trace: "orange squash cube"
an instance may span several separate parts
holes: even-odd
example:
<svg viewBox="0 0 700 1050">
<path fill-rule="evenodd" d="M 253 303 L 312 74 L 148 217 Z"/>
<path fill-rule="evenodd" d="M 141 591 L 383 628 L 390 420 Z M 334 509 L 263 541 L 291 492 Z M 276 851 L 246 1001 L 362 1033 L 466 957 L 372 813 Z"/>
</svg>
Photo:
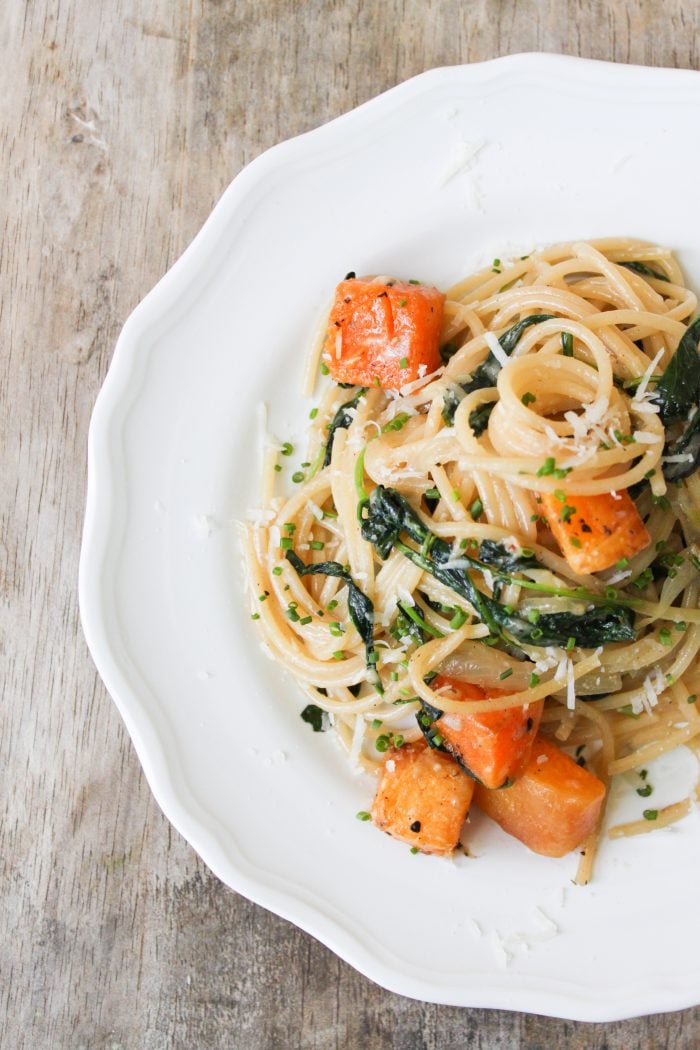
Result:
<svg viewBox="0 0 700 1050">
<path fill-rule="evenodd" d="M 463 772 L 452 758 L 427 746 L 423 741 L 388 751 L 370 815 L 375 825 L 392 836 L 417 848 L 424 853 L 449 854 L 455 849 L 473 796 L 474 782 Z"/>
<path fill-rule="evenodd" d="M 536 737 L 530 759 L 521 777 L 510 787 L 499 790 L 490 790 L 477 785 L 474 799 L 480 809 L 535 853 L 553 857 L 564 856 L 582 843 L 596 826 L 605 795 L 605 786 L 600 780 L 543 737 Z"/>
<path fill-rule="evenodd" d="M 546 520 L 566 560 L 576 573 L 583 574 L 598 572 L 610 568 L 623 558 L 630 558 L 650 544 L 651 537 L 627 491 L 623 490 L 615 497 L 610 494 L 587 496 L 573 495 L 562 499 L 552 493 L 541 493 L 538 497 L 538 509 Z"/>
<path fill-rule="evenodd" d="M 530 705 L 474 714 L 445 713 L 432 725 L 442 739 L 442 744 L 455 756 L 466 771 L 487 788 L 499 788 L 520 776 L 528 761 L 533 741 L 537 733 L 544 703 L 539 701 Z M 503 691 L 490 689 L 488 693 L 478 686 L 439 674 L 432 684 L 434 689 L 450 688 L 446 695 L 452 700 L 464 700 L 467 712 L 470 700 L 483 700 L 489 696 L 497 698 L 508 694 Z"/>
<path fill-rule="evenodd" d="M 386 282 L 352 278 L 338 285 L 328 321 L 328 330 L 324 346 L 323 359 L 335 381 L 365 386 L 378 385 L 386 389 L 395 390 L 436 370 L 441 364 L 439 345 L 445 295 L 433 287 L 390 280 Z"/>
</svg>

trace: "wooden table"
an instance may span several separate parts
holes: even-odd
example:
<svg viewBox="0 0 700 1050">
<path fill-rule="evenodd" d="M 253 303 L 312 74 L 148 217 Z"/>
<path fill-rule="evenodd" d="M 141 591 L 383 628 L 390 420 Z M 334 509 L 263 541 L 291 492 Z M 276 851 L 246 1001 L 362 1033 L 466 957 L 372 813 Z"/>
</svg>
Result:
<svg viewBox="0 0 700 1050">
<path fill-rule="evenodd" d="M 676 1048 L 700 1046 L 700 1009 L 611 1025 L 584 1026 L 531 1016 L 441 1007 L 407 1000 L 373 986 L 308 936 L 220 885 L 161 815 L 150 794 L 125 731 L 90 661 L 78 620 L 76 580 L 84 501 L 86 433 L 94 399 L 107 370 L 117 333 L 133 307 L 187 245 L 234 174 L 265 147 L 321 123 L 429 66 L 476 61 L 515 51 L 561 51 L 622 62 L 699 68 L 700 8 L 687 0 L 376 0 L 4 0 L 0 10 L 3 207 L 0 389 L 4 411 L 2 451 L 2 831 L 2 1010 L 0 1038 L 3 1047 L 139 1050 L 170 1048 L 404 1048 L 473 1047 Z"/>
</svg>

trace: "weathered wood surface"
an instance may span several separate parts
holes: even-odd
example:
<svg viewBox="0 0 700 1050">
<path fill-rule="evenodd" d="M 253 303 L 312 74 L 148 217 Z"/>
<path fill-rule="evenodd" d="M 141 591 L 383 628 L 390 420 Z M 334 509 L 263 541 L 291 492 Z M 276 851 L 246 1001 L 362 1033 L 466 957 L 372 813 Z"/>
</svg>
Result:
<svg viewBox="0 0 700 1050">
<path fill-rule="evenodd" d="M 93 400 L 105 374 L 117 333 L 132 308 L 188 243 L 233 175 L 265 147 L 326 120 L 423 69 L 527 50 L 563 51 L 624 62 L 699 68 L 700 7 L 685 0 L 376 0 L 108 0 L 4 0 L 0 8 L 0 148 L 2 152 L 1 338 L 2 452 L 2 823 L 0 833 L 2 905 L 0 1044 L 5 1047 L 161 1050 L 168 1048 L 425 1048 L 454 1047 L 687 1048 L 700 1046 L 700 1010 L 603 1026 L 583 1026 L 523 1015 L 440 1007 L 410 1001 L 376 988 L 309 937 L 222 887 L 167 823 L 153 802 L 124 729 L 91 664 L 78 623 L 76 580 L 84 497 L 86 435 Z"/>
</svg>

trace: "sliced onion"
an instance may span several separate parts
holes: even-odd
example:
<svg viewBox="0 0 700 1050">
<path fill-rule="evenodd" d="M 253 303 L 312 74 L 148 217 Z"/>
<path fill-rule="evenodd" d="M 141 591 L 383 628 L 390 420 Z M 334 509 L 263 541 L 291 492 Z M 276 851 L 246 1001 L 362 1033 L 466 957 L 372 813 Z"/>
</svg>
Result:
<svg viewBox="0 0 700 1050">
<path fill-rule="evenodd" d="M 521 662 L 496 649 L 474 641 L 469 641 L 464 643 L 440 664 L 440 673 L 453 678 L 488 688 L 496 688 L 508 692 L 516 692 L 528 688 L 530 678 L 535 666 L 528 661 Z M 513 672 L 502 679 L 502 673 L 509 670 Z"/>
</svg>

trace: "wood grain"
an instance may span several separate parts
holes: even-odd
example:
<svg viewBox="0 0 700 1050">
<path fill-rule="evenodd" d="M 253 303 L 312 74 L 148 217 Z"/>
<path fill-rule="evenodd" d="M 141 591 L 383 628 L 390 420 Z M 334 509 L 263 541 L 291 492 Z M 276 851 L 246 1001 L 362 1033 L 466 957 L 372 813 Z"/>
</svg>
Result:
<svg viewBox="0 0 700 1050">
<path fill-rule="evenodd" d="M 442 1048 L 688 1048 L 700 1045 L 700 1010 L 603 1026 L 585 1026 L 520 1014 L 448 1008 L 410 1001 L 376 988 L 308 936 L 222 887 L 167 823 L 153 802 L 124 729 L 91 664 L 79 627 L 76 584 L 85 487 L 85 448 L 90 413 L 120 327 L 133 307 L 187 245 L 234 174 L 267 146 L 322 122 L 431 66 L 481 60 L 514 51 L 547 50 L 626 62 L 698 68 L 700 8 L 683 0 L 589 0 L 329 0 L 109 0 L 5 0 L 0 10 L 0 149 L 2 153 L 0 347 L 2 529 L 0 534 L 3 816 L 0 837 L 3 996 L 0 1041 L 6 1047 L 164 1050 L 168 1048 Z"/>
</svg>

